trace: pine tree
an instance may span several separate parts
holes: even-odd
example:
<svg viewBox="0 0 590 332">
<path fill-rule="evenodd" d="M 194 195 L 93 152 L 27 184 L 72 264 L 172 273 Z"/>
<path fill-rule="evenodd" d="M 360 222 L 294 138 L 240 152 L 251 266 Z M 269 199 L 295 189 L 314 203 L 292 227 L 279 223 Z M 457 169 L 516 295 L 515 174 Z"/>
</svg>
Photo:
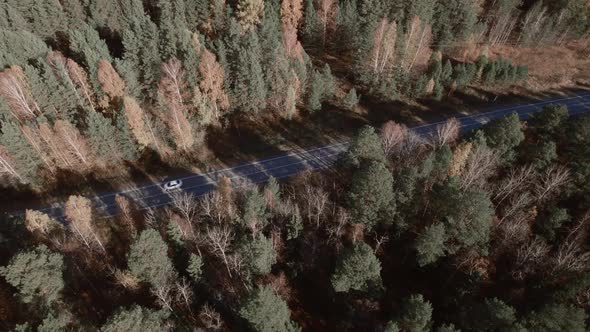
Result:
<svg viewBox="0 0 590 332">
<path fill-rule="evenodd" d="M 351 188 L 348 199 L 352 218 L 358 223 L 364 224 L 368 229 L 372 229 L 381 223 L 389 223 L 392 219 L 395 212 L 395 204 L 393 190 L 393 177 L 389 171 L 382 162 L 374 161 L 367 161 L 362 164 L 360 169 L 356 170 L 353 175 Z"/>
<path fill-rule="evenodd" d="M 106 42 L 100 38 L 97 31 L 88 25 L 83 25 L 80 29 L 72 30 L 69 35 L 70 47 L 80 60 L 78 62 L 83 64 L 85 68 L 87 68 L 90 76 L 90 80 L 93 86 L 95 91 L 100 91 L 100 84 L 98 78 L 98 64 L 99 60 L 112 61 Z"/>
<path fill-rule="evenodd" d="M 202 277 L 203 271 L 203 260 L 201 256 L 196 256 L 198 255 L 191 254 L 189 259 L 189 263 L 187 269 L 187 271 L 191 277 L 194 282 L 196 283 L 200 282 Z"/>
<path fill-rule="evenodd" d="M 131 246 L 127 258 L 129 268 L 132 274 L 141 280 L 150 284 L 155 287 L 167 284 L 175 278 L 176 274 L 172 262 L 168 256 L 168 247 L 158 232 L 153 229 L 148 229 L 143 231 Z"/>
<path fill-rule="evenodd" d="M 2 132 L 0 136 L 0 146 L 2 146 L 10 157 L 14 164 L 15 171 L 19 174 L 19 177 L 24 183 L 39 184 L 40 180 L 38 174 L 42 165 L 42 162 L 37 154 L 24 137 L 19 127 L 16 123 L 9 121 L 4 121 L 1 127 Z"/>
<path fill-rule="evenodd" d="M 353 139 L 345 156 L 347 163 L 356 167 L 360 166 L 363 161 L 372 161 L 385 162 L 385 155 L 381 141 L 381 139 L 373 127 L 367 126 L 363 126 L 357 133 Z"/>
<path fill-rule="evenodd" d="M 323 75 L 316 70 L 314 70 L 312 74 L 311 81 L 306 102 L 308 110 L 312 111 L 316 111 L 321 110 L 325 94 L 324 89 L 325 89 Z"/>
<path fill-rule="evenodd" d="M 486 139 L 487 145 L 498 152 L 500 157 L 505 161 L 511 161 L 514 159 L 515 155 L 514 149 L 525 139 L 524 135 L 519 117 L 517 113 L 511 113 L 511 114 L 490 122 L 483 127 L 483 131 Z"/>
<path fill-rule="evenodd" d="M 425 229 L 423 233 L 419 235 L 416 241 L 416 248 L 418 255 L 418 262 L 420 266 L 424 266 L 433 263 L 445 254 L 445 249 L 446 233 L 444 224 L 440 223 L 436 223 Z"/>
<path fill-rule="evenodd" d="M 398 325 L 403 331 L 420 332 L 425 332 L 430 330 L 432 315 L 432 306 L 430 302 L 424 300 L 423 296 L 419 294 L 415 295 L 411 295 L 405 302 L 401 313 L 397 321 Z"/>
<path fill-rule="evenodd" d="M 116 123 L 117 133 L 116 140 L 117 146 L 121 154 L 123 159 L 129 161 L 133 161 L 137 160 L 138 156 L 138 148 L 135 142 L 132 137 L 132 134 L 127 122 L 124 117 L 124 115 L 118 115 L 116 119 Z"/>
<path fill-rule="evenodd" d="M 234 75 L 233 90 L 232 97 L 233 101 L 231 104 L 242 112 L 247 113 L 258 113 L 266 108 L 267 91 L 262 67 L 260 61 L 261 57 L 261 51 L 258 37 L 256 32 L 252 32 L 245 36 L 237 58 Z"/>
<path fill-rule="evenodd" d="M 362 291 L 367 291 L 373 288 L 381 286 L 381 265 L 370 246 L 363 242 L 354 243 L 353 247 L 342 252 L 337 261 L 335 270 L 331 277 L 332 286 L 336 292 L 347 292 L 351 290 Z"/>
<path fill-rule="evenodd" d="M 63 272 L 64 268 L 63 255 L 51 252 L 45 245 L 40 245 L 32 249 L 25 251 L 19 253 L 12 258 L 7 266 L 0 268 L 0 273 L 6 280 L 10 284 L 18 290 L 21 300 L 26 303 L 32 303 L 39 300 L 43 300 L 45 304 L 50 305 L 61 297 L 61 292 L 64 287 Z"/>
<path fill-rule="evenodd" d="M 249 323 L 253 330 L 263 332 L 281 331 L 292 332 L 300 330 L 290 318 L 290 311 L 285 301 L 275 294 L 272 288 L 268 286 L 256 288 L 246 300 L 239 311 L 240 316 Z"/>
<path fill-rule="evenodd" d="M 351 88 L 345 97 L 343 101 L 344 105 L 348 110 L 352 110 L 357 106 L 359 102 L 359 98 L 356 92 L 356 88 Z"/>
<path fill-rule="evenodd" d="M 106 323 L 99 329 L 104 332 L 116 332 L 120 331 L 139 332 L 152 332 L 165 331 L 168 327 L 164 320 L 168 317 L 168 313 L 163 310 L 159 311 L 155 311 L 136 305 L 134 305 L 129 308 L 120 310 L 119 312 L 110 317 Z"/>
<path fill-rule="evenodd" d="M 253 239 L 249 238 L 245 239 L 243 243 L 239 246 L 238 251 L 240 253 L 241 257 L 245 259 L 245 266 L 248 270 L 248 272 L 255 276 L 260 275 L 268 274 L 271 270 L 273 264 L 276 263 L 276 252 L 274 248 L 272 240 L 268 239 L 262 234 L 257 234 Z"/>
<path fill-rule="evenodd" d="M 26 31 L 11 31 L 2 29 L 0 32 L 0 68 L 5 68 L 14 65 L 24 66 L 29 60 L 44 57 L 49 53 L 49 49 L 45 42 L 36 35 Z"/>
<path fill-rule="evenodd" d="M 95 112 L 87 112 L 87 133 L 92 150 L 101 161 L 108 164 L 119 162 L 122 157 L 119 152 L 119 148 L 117 144 L 117 130 L 110 120 L 104 117 L 101 113 Z"/>
<path fill-rule="evenodd" d="M 322 24 L 315 8 L 313 0 L 304 0 L 305 2 L 304 18 L 302 26 L 303 41 L 310 46 L 314 46 L 319 45 L 321 38 L 320 39 L 321 28 Z"/>
</svg>

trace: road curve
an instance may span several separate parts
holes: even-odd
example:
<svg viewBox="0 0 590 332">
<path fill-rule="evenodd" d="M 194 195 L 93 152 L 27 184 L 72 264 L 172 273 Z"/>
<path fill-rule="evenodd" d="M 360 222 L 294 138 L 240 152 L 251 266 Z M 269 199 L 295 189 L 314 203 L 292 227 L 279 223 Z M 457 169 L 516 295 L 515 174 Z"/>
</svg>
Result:
<svg viewBox="0 0 590 332">
<path fill-rule="evenodd" d="M 223 176 L 230 178 L 234 186 L 244 186 L 267 181 L 270 176 L 280 179 L 292 176 L 306 169 L 317 170 L 328 168 L 334 164 L 342 152 L 347 150 L 349 143 L 348 139 L 337 143 L 301 150 L 297 150 L 254 162 L 244 163 L 228 168 L 216 170 L 203 174 L 193 174 L 178 178 L 183 182 L 181 190 L 199 196 L 209 193 L 216 188 L 217 180 Z M 463 134 L 483 125 L 491 120 L 516 112 L 521 119 L 526 119 L 532 114 L 540 110 L 545 106 L 551 104 L 562 104 L 568 107 L 570 115 L 576 115 L 590 112 L 590 90 L 566 96 L 548 98 L 538 102 L 500 107 L 465 116 L 457 117 Z M 122 195 L 132 200 L 142 209 L 154 208 L 171 204 L 170 194 L 162 189 L 163 183 L 154 183 L 148 185 L 90 197 L 98 212 L 107 217 L 116 215 L 118 211 L 114 198 L 118 195 Z M 444 120 L 410 128 L 417 134 L 427 136 L 434 132 L 437 126 L 445 122 Z M 58 204 L 40 210 L 57 219 L 63 220 L 63 204 Z M 25 211 L 18 211 L 9 215 L 22 215 Z"/>
</svg>

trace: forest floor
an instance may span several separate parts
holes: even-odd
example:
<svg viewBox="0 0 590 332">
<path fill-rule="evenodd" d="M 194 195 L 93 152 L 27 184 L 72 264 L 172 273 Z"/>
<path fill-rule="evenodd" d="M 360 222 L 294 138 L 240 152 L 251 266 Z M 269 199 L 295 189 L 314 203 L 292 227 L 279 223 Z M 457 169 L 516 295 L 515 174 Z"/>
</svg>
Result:
<svg viewBox="0 0 590 332">
<path fill-rule="evenodd" d="M 205 172 L 283 153 L 292 150 L 324 145 L 350 137 L 363 125 L 367 124 L 377 127 L 390 120 L 412 126 L 452 117 L 473 114 L 506 105 L 525 103 L 590 87 L 590 53 L 585 45 L 573 44 L 566 47 L 553 47 L 538 49 L 499 47 L 486 50 L 491 57 L 502 56 L 518 64 L 529 65 L 529 79 L 521 84 L 488 88 L 473 86 L 437 101 L 431 99 L 411 100 L 403 98 L 393 102 L 383 102 L 362 95 L 359 106 L 353 110 L 346 110 L 335 103 L 327 103 L 322 110 L 314 113 L 302 112 L 290 120 L 271 116 L 255 119 L 241 118 L 232 120 L 223 128 L 210 128 L 205 145 L 197 155 L 187 156 L 175 163 L 180 166 L 172 166 L 150 153 L 145 153 L 140 165 L 129 165 L 127 172 L 115 172 L 109 169 L 102 173 L 94 173 L 85 177 L 74 174 L 62 174 L 51 189 L 42 194 L 29 191 L 16 192 L 10 189 L 0 189 L 0 211 L 12 211 L 64 201 L 70 194 L 94 195 L 106 192 L 113 192 L 138 185 L 166 181 L 188 173 Z M 326 54 L 322 60 L 330 64 L 338 83 L 337 94 L 344 94 L 351 88 L 349 63 Z"/>
</svg>

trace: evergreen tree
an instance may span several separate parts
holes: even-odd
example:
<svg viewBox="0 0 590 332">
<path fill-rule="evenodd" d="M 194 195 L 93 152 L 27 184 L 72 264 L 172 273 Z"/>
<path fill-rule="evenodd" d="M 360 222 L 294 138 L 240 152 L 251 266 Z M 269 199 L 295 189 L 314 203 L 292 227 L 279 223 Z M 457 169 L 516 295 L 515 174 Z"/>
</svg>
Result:
<svg viewBox="0 0 590 332">
<path fill-rule="evenodd" d="M 445 248 L 446 250 L 445 241 L 447 240 L 445 227 L 443 223 L 437 223 L 428 227 L 420 234 L 416 240 L 416 248 L 418 256 L 418 262 L 421 267 L 432 263 L 436 261 L 441 257 L 445 255 Z"/>
<path fill-rule="evenodd" d="M 259 275 L 268 274 L 271 270 L 272 266 L 276 261 L 276 252 L 273 245 L 272 240 L 268 239 L 262 234 L 256 234 L 253 239 L 248 238 L 244 240 L 238 249 L 238 251 L 245 260 L 246 269 L 253 275 Z"/>
<path fill-rule="evenodd" d="M 189 260 L 187 271 L 191 277 L 194 282 L 196 283 L 200 282 L 202 277 L 203 271 L 202 272 L 203 266 L 203 260 L 201 256 L 196 256 L 198 255 L 191 254 Z"/>
<path fill-rule="evenodd" d="M 36 35 L 26 31 L 11 31 L 2 29 L 0 32 L 0 68 L 5 68 L 12 65 L 16 65 L 23 66 L 29 62 L 29 60 L 44 57 L 49 53 L 49 49 L 45 42 Z"/>
<path fill-rule="evenodd" d="M 117 332 L 121 331 L 138 332 L 158 332 L 167 330 L 167 325 L 165 321 L 168 315 L 165 311 L 154 311 L 134 304 L 132 307 L 122 310 L 110 317 L 106 323 L 100 329 L 101 332 Z"/>
<path fill-rule="evenodd" d="M 471 1 L 467 0 L 449 0 L 445 1 L 440 1 L 436 2 L 435 9 L 433 29 L 434 39 L 437 44 L 445 46 L 450 45 L 454 42 L 465 38 L 472 32 L 477 21 L 476 5 Z"/>
<path fill-rule="evenodd" d="M 118 135 L 116 127 L 112 125 L 111 121 L 103 116 L 101 113 L 95 112 L 87 112 L 87 134 L 89 138 L 90 146 L 98 158 L 107 163 L 117 163 L 122 157 L 119 152 L 119 148 L 117 140 Z"/>
<path fill-rule="evenodd" d="M 367 126 L 363 126 L 357 133 L 350 144 L 348 151 L 346 153 L 345 158 L 346 162 L 353 166 L 358 167 L 364 161 L 374 160 L 380 162 L 385 162 L 385 155 L 381 141 L 381 139 L 373 127 Z"/>
<path fill-rule="evenodd" d="M 533 114 L 529 120 L 527 121 L 529 125 L 535 133 L 543 138 L 553 137 L 557 134 L 563 132 L 563 126 L 568 118 L 569 116 L 567 105 L 561 105 L 551 104 L 553 105 L 544 106 L 542 111 Z"/>
<path fill-rule="evenodd" d="M 313 0 L 305 0 L 304 13 L 304 19 L 302 25 L 302 29 L 303 41 L 307 44 L 311 46 L 316 46 L 320 44 L 321 27 L 322 27 L 320 19 L 314 6 Z"/>
<path fill-rule="evenodd" d="M 321 110 L 325 94 L 324 89 L 325 89 L 324 85 L 323 76 L 315 69 L 312 74 L 311 81 L 307 98 L 307 108 L 311 111 L 316 111 Z"/>
<path fill-rule="evenodd" d="M 438 218 L 438 219 L 444 221 L 448 239 L 452 241 L 447 241 L 447 250 L 452 253 L 461 248 L 471 248 L 486 254 L 490 235 L 493 212 L 492 204 L 488 196 L 484 193 L 476 191 L 462 191 L 459 186 L 459 182 L 457 178 L 452 177 L 442 184 L 435 184 L 432 193 L 432 201 L 430 209 Z"/>
<path fill-rule="evenodd" d="M 174 279 L 176 274 L 172 262 L 168 256 L 168 247 L 158 232 L 153 229 L 148 229 L 143 231 L 131 246 L 127 256 L 129 268 L 132 274 L 140 280 L 149 283 L 154 286 L 164 285 Z"/>
<path fill-rule="evenodd" d="M 116 144 L 124 160 L 133 161 L 137 160 L 138 156 L 138 147 L 134 140 L 124 115 L 121 112 L 121 115 L 117 116 L 116 123 L 117 134 L 116 139 Z"/>
<path fill-rule="evenodd" d="M 424 300 L 423 296 L 419 294 L 415 295 L 411 295 L 408 299 L 406 299 L 398 319 L 396 320 L 398 325 L 402 331 L 417 332 L 425 332 L 430 330 L 432 322 L 431 323 L 432 313 L 432 306 L 430 302 Z"/>
<path fill-rule="evenodd" d="M 247 227 L 251 229 L 253 233 L 263 228 L 267 225 L 268 219 L 267 221 L 266 202 L 264 196 L 256 187 L 247 193 L 243 206 L 242 216 L 242 220 L 243 226 Z"/>
<path fill-rule="evenodd" d="M 359 98 L 356 92 L 356 88 L 351 88 L 345 97 L 343 101 L 344 105 L 348 110 L 352 110 L 357 106 L 359 102 Z"/>
<path fill-rule="evenodd" d="M 532 313 L 527 317 L 525 326 L 527 327 L 529 331 L 550 331 L 554 332 L 561 331 L 565 331 L 580 332 L 587 331 L 586 325 L 587 315 L 583 309 L 570 304 L 559 304 L 555 303 L 546 305 L 538 311 Z"/>
<path fill-rule="evenodd" d="M 254 290 L 241 307 L 239 311 L 240 316 L 248 322 L 254 331 L 264 332 L 283 331 L 289 332 L 300 331 L 296 324 L 290 320 L 290 311 L 286 302 L 282 299 L 268 286 L 264 286 Z"/>
<path fill-rule="evenodd" d="M 54 302 L 61 297 L 61 292 L 64 287 L 63 275 L 64 265 L 62 254 L 52 252 L 45 245 L 40 245 L 32 249 L 18 253 L 10 261 L 8 265 L 4 267 L 0 267 L 0 273 L 6 280 L 10 284 L 18 290 L 21 300 L 26 303 L 32 303 L 42 299 L 48 305 Z"/>
<path fill-rule="evenodd" d="M 490 122 L 483 127 L 483 131 L 486 139 L 487 145 L 498 152 L 499 156 L 504 160 L 509 162 L 513 160 L 515 155 L 514 150 L 524 139 L 524 134 L 522 130 L 522 126 L 517 113 L 511 113 L 511 114 Z"/>
<path fill-rule="evenodd" d="M 98 78 L 98 64 L 99 60 L 106 60 L 110 62 L 112 61 L 106 42 L 100 38 L 97 31 L 88 25 L 84 25 L 78 29 L 71 31 L 69 37 L 70 47 L 76 55 L 78 59 L 77 63 L 81 63 L 84 67 L 88 69 L 90 79 L 95 91 L 101 91 L 101 87 Z"/>
<path fill-rule="evenodd" d="M 353 247 L 343 251 L 337 260 L 335 270 L 331 277 L 332 286 L 336 292 L 347 292 L 351 290 L 362 291 L 367 291 L 375 287 L 381 287 L 381 265 L 370 246 L 363 242 L 354 243 Z"/>
<path fill-rule="evenodd" d="M 352 217 L 355 222 L 363 224 L 370 229 L 374 228 L 377 224 L 390 222 L 395 212 L 395 204 L 393 192 L 393 179 L 391 174 L 382 162 L 375 161 L 369 161 L 363 164 L 353 175 L 352 184 L 348 197 Z"/>
<path fill-rule="evenodd" d="M 332 74 L 330 66 L 326 63 L 323 67 L 321 72 L 323 84 L 323 100 L 329 99 L 333 97 L 336 91 L 336 83 L 334 78 Z"/>
<path fill-rule="evenodd" d="M 15 169 L 20 177 L 19 179 L 25 183 L 35 184 L 39 184 L 38 174 L 42 164 L 42 162 L 34 149 L 27 141 L 23 135 L 19 127 L 16 123 L 9 121 L 2 122 L 0 138 L 0 146 L 4 147 L 10 156 L 14 163 Z"/>
<path fill-rule="evenodd" d="M 482 331 L 511 331 L 516 327 L 515 324 L 517 322 L 515 309 L 505 303 L 497 298 L 486 299 L 484 303 L 475 305 L 466 315 L 464 325 L 470 329 L 476 329 Z"/>
<path fill-rule="evenodd" d="M 258 113 L 266 108 L 267 91 L 262 67 L 260 61 L 262 57 L 261 50 L 258 37 L 255 30 L 244 37 L 239 53 L 237 55 L 236 70 L 234 73 L 234 79 L 232 92 L 233 101 L 231 104 L 244 113 Z"/>
<path fill-rule="evenodd" d="M 551 208 L 551 209 L 540 215 L 537 219 L 534 225 L 534 229 L 536 233 L 540 235 L 548 241 L 552 242 L 556 240 L 557 236 L 557 233 L 562 226 L 571 220 L 571 218 L 567 210 L 562 208 Z"/>
</svg>

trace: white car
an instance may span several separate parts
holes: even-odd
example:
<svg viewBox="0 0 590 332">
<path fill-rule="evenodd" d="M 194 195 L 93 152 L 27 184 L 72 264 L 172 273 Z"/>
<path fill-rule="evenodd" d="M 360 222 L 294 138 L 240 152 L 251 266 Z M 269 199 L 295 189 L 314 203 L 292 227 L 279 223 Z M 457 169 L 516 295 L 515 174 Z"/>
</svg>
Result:
<svg viewBox="0 0 590 332">
<path fill-rule="evenodd" d="M 163 187 L 165 189 L 163 190 L 169 191 L 177 189 L 181 187 L 182 185 L 182 181 L 180 180 L 172 180 L 172 181 L 165 183 Z"/>
</svg>

